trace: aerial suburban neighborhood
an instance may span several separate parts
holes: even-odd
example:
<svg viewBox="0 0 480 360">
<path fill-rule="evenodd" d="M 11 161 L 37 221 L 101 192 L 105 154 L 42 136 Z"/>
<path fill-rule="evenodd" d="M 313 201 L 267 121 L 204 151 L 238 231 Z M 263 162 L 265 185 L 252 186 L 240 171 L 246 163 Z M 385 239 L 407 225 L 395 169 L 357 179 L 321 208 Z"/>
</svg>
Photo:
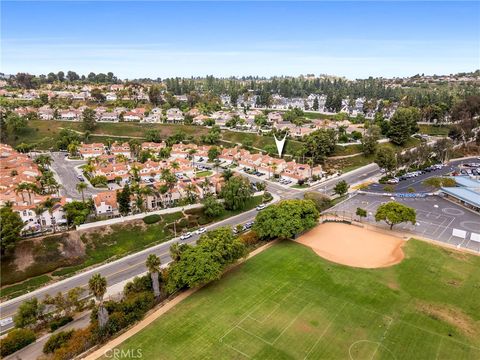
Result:
<svg viewBox="0 0 480 360">
<path fill-rule="evenodd" d="M 117 2 L 8 2 L 2 2 L 2 66 L 0 70 L 0 357 L 8 360 L 133 359 L 417 359 L 480 360 L 480 54 L 480 6 L 478 2 Z"/>
</svg>

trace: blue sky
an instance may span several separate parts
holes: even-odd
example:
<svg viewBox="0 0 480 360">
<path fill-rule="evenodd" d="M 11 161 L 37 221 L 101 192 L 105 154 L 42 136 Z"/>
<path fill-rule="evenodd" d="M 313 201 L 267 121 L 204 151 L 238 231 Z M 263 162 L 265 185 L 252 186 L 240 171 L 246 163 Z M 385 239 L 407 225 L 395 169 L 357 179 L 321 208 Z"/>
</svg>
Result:
<svg viewBox="0 0 480 360">
<path fill-rule="evenodd" d="M 319 74 L 324 73 L 355 78 L 374 76 L 401 76 L 419 73 L 432 74 L 445 74 L 480 69 L 480 2 L 229 2 L 144 2 L 108 1 L 86 2 L 61 1 L 49 2 L 1 1 L 1 71 L 6 73 L 27 72 L 36 74 L 72 70 L 82 73 L 112 71 L 121 78 L 217 75 L 218 76 Z"/>
</svg>

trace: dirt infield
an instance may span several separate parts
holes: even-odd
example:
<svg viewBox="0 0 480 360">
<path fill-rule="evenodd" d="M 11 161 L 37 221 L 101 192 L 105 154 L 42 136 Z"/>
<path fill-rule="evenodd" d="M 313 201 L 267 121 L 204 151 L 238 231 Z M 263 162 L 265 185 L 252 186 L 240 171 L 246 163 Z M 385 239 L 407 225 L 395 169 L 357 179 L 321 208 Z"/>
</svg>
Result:
<svg viewBox="0 0 480 360">
<path fill-rule="evenodd" d="M 360 268 L 377 268 L 390 266 L 401 262 L 404 257 L 402 247 L 405 242 L 399 238 L 382 233 L 351 225 L 339 223 L 327 223 L 319 225 L 300 237 L 295 241 L 310 247 L 320 256 L 333 262 Z"/>
</svg>

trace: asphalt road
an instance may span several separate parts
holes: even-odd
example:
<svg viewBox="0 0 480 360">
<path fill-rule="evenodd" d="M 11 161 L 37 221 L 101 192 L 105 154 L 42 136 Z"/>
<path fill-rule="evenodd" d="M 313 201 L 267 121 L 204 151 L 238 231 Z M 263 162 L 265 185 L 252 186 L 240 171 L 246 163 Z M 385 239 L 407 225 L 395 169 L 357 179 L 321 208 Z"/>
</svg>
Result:
<svg viewBox="0 0 480 360">
<path fill-rule="evenodd" d="M 74 199 L 80 200 L 82 197 L 80 193 L 76 190 L 76 186 L 80 181 L 77 176 L 81 173 L 74 168 L 87 163 L 83 160 L 67 160 L 65 152 L 52 152 L 51 156 L 53 160 L 51 167 L 54 172 L 57 176 L 57 180 L 62 187 L 60 190 L 61 195 Z M 104 189 L 95 189 L 87 182 L 88 187 L 84 191 L 84 195 L 86 199 L 99 192 L 104 191 Z"/>
<path fill-rule="evenodd" d="M 169 248 L 172 243 L 177 242 L 194 244 L 199 236 L 195 235 L 184 241 L 177 238 L 171 240 L 136 253 L 86 271 L 33 291 L 29 293 L 1 303 L 0 306 L 0 315 L 1 319 L 7 318 L 13 316 L 21 303 L 26 300 L 36 296 L 40 300 L 47 294 L 54 295 L 59 292 L 66 292 L 74 287 L 88 288 L 88 281 L 94 273 L 101 273 L 107 280 L 109 287 L 113 286 L 146 272 L 145 261 L 149 254 L 153 253 L 160 257 L 163 264 L 167 263 L 171 260 L 169 254 Z M 371 164 L 307 189 L 309 191 L 318 191 L 330 193 L 337 182 L 341 180 L 345 180 L 351 184 L 363 181 L 369 178 L 380 174 L 378 166 L 374 164 Z M 254 209 L 205 227 L 209 230 L 223 226 L 233 226 L 253 220 L 258 212 Z M 267 190 L 281 199 L 296 198 L 303 198 L 303 191 L 291 188 L 286 188 L 280 185 L 268 182 Z M 11 324 L 0 328 L 0 331 L 4 331 L 13 326 Z M 258 181 L 263 181 L 263 179 L 256 178 L 251 180 Z"/>
</svg>

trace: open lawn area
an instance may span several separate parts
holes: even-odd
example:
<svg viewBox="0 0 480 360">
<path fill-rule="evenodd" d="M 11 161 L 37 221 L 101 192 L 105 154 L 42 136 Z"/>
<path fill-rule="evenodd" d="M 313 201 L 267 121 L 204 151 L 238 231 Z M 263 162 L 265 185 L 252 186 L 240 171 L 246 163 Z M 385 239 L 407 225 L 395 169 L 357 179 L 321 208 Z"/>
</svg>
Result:
<svg viewBox="0 0 480 360">
<path fill-rule="evenodd" d="M 182 359 L 359 359 L 480 359 L 480 315 L 478 299 L 480 299 L 480 257 L 449 250 L 416 240 L 410 240 L 404 247 L 405 259 L 396 266 L 372 270 L 355 268 L 334 264 L 322 259 L 307 247 L 288 241 L 277 244 L 226 274 L 222 279 L 200 290 L 122 344 L 121 350 L 141 349 L 143 358 Z"/>
</svg>

